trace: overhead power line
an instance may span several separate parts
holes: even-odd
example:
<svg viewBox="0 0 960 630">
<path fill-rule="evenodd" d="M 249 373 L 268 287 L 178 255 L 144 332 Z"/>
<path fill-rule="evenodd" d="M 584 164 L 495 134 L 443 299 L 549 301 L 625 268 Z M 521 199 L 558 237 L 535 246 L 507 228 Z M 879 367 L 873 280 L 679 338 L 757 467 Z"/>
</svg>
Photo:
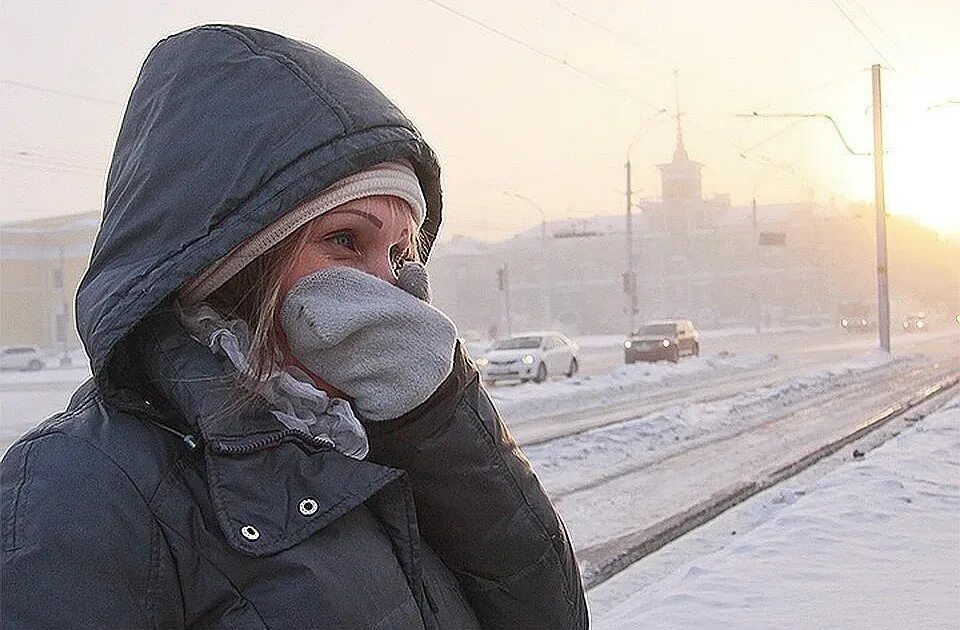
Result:
<svg viewBox="0 0 960 630">
<path fill-rule="evenodd" d="M 0 147 L 0 166 L 54 173 L 79 174 L 100 177 L 104 177 L 107 171 L 106 167 L 81 162 L 82 158 L 70 155 L 62 152 L 58 155 L 42 149 L 25 149 L 9 147 Z"/>
<path fill-rule="evenodd" d="M 675 73 L 680 65 L 676 59 L 672 59 L 633 36 L 628 35 L 611 27 L 572 8 L 565 3 L 558 0 L 547 0 L 555 6 L 569 14 L 574 18 L 620 40 L 635 49 L 643 51 L 654 58 L 652 65 L 656 65 Z M 699 77 L 701 81 L 711 84 L 719 93 L 734 94 L 730 85 L 712 79 L 709 75 L 705 74 Z"/>
<path fill-rule="evenodd" d="M 7 158 L 0 158 L 0 164 L 4 167 L 32 170 L 49 173 L 61 174 L 80 175 L 101 178 L 105 176 L 105 172 L 97 172 L 90 170 L 83 170 L 55 165 L 48 165 L 41 163 L 20 162 L 12 161 Z"/>
<path fill-rule="evenodd" d="M 552 4 L 565 11 L 574 17 L 606 33 L 624 41 L 630 45 L 645 51 L 650 54 L 658 58 L 662 57 L 658 52 L 635 38 L 626 35 L 615 30 L 596 20 L 590 18 L 575 10 L 559 0 L 549 0 Z M 659 58 L 658 61 L 665 67 L 669 66 Z"/>
<path fill-rule="evenodd" d="M 757 108 L 759 110 L 764 110 L 776 107 L 787 106 L 789 103 L 794 102 L 810 94 L 845 83 L 851 79 L 869 73 L 870 67 L 863 67 L 828 80 L 794 90 L 790 90 L 780 96 L 766 102 Z"/>
<path fill-rule="evenodd" d="M 696 127 L 702 132 L 733 148 L 740 159 L 753 163 L 765 168 L 771 168 L 780 171 L 788 171 L 794 178 L 808 186 L 812 185 L 807 178 L 796 172 L 791 164 L 778 162 L 765 155 L 756 155 L 754 152 L 757 147 L 745 148 L 739 142 L 690 118 L 684 118 L 685 125 Z"/>
<path fill-rule="evenodd" d="M 877 54 L 887 67 L 892 68 L 892 64 L 883 54 L 875 44 L 836 0 L 830 0 L 831 3 L 841 14 L 860 35 L 870 46 Z"/>
<path fill-rule="evenodd" d="M 893 43 L 895 47 L 899 48 L 899 44 L 897 40 L 888 33 L 867 11 L 857 0 L 848 0 L 854 7 L 860 11 L 880 34 L 884 36 L 889 42 Z"/>
<path fill-rule="evenodd" d="M 0 79 L 0 84 L 7 85 L 29 90 L 56 95 L 64 97 L 106 104 L 123 106 L 123 102 L 61 90 L 22 82 L 5 79 Z"/>
<path fill-rule="evenodd" d="M 460 11 L 437 0 L 424 0 L 434 5 L 508 41 L 563 67 L 585 78 L 630 98 L 631 99 L 654 110 L 661 108 L 641 98 L 636 94 L 608 81 L 597 75 L 549 52 L 543 50 L 489 24 Z"/>
<path fill-rule="evenodd" d="M 799 124 L 803 121 L 799 119 L 789 123 L 774 133 L 769 135 L 762 139 L 745 148 L 743 153 L 749 153 L 760 147 L 762 145 L 780 136 Z"/>
</svg>

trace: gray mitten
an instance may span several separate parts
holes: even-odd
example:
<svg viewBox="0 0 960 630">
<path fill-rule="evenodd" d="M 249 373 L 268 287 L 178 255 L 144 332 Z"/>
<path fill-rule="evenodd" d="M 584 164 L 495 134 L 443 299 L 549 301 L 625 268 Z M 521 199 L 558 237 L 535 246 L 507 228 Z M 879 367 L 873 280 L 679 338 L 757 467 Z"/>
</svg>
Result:
<svg viewBox="0 0 960 630">
<path fill-rule="evenodd" d="M 347 267 L 332 267 L 314 273 L 299 280 L 289 292 L 281 309 L 281 323 L 295 357 L 311 371 L 352 398 L 354 410 L 365 421 L 382 421 L 399 417 L 425 402 L 451 372 L 457 332 L 455 325 L 440 311 L 408 292 L 361 271 Z"/>
<path fill-rule="evenodd" d="M 401 266 L 397 275 L 397 286 L 398 286 L 412 295 L 426 302 L 431 302 L 431 294 L 428 274 L 424 265 L 418 262 L 408 261 Z"/>
</svg>

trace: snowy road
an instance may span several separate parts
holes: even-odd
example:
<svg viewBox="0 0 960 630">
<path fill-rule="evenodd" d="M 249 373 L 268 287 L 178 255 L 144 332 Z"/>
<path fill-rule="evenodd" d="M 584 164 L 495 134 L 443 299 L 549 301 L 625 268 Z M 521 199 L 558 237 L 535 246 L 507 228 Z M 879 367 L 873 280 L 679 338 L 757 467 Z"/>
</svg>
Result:
<svg viewBox="0 0 960 630">
<path fill-rule="evenodd" d="M 610 377 L 605 376 L 556 381 L 541 385 L 532 384 L 493 388 L 490 392 L 520 445 L 530 445 L 647 415 L 678 405 L 700 403 L 729 397 L 746 390 L 772 386 L 817 368 L 828 368 L 844 360 L 861 354 L 861 349 L 872 348 L 875 341 L 843 334 L 835 343 L 822 343 L 818 333 L 812 339 L 809 332 L 786 334 L 783 339 L 763 338 L 763 343 L 748 344 L 740 353 L 759 345 L 764 349 L 779 348 L 781 354 L 747 354 L 725 359 L 720 354 L 682 361 L 676 365 L 661 363 L 614 367 L 613 375 L 623 375 L 628 384 L 609 383 Z M 922 353 L 933 358 L 960 357 L 960 330 L 926 335 L 901 335 L 895 338 L 895 355 Z M 652 382 L 630 375 L 631 371 L 649 371 L 653 377 L 663 370 L 663 378 Z M 742 339 L 730 347 L 741 348 Z"/>
<path fill-rule="evenodd" d="M 778 354 L 784 361 L 810 363 L 835 361 L 867 351 L 877 346 L 877 333 L 846 333 L 834 327 L 788 330 L 757 334 L 743 331 L 705 331 L 701 333 L 700 343 L 703 356 L 710 356 L 725 352 L 733 352 L 739 354 Z M 591 376 L 608 373 L 623 363 L 622 339 L 615 336 L 583 339 L 580 355 L 580 374 Z M 957 335 L 960 331 L 955 324 L 941 326 L 933 332 L 918 334 L 905 333 L 895 329 L 892 333 L 891 347 L 895 353 L 916 352 L 920 348 L 929 348 L 937 346 L 935 340 Z"/>
<path fill-rule="evenodd" d="M 873 335 L 851 335 L 824 329 L 753 334 L 747 333 L 703 333 L 703 358 L 682 360 L 679 364 L 642 364 L 623 366 L 618 337 L 588 339 L 581 355 L 584 373 L 576 386 L 568 380 L 555 380 L 540 386 L 532 384 L 491 388 L 493 397 L 520 443 L 531 443 L 654 412 L 668 406 L 731 396 L 746 389 L 773 384 L 818 366 L 826 366 L 861 353 L 877 343 Z M 18 436 L 47 417 L 63 409 L 77 386 L 90 375 L 83 368 L 25 373 L 0 372 L 0 453 L 4 452 Z M 922 352 L 935 356 L 960 355 L 960 331 L 947 330 L 921 335 L 895 335 L 893 343 L 896 353 Z M 638 385 L 620 388 L 619 396 L 611 396 L 609 388 L 588 393 L 592 383 L 605 378 Z M 632 369 L 638 374 L 624 374 Z M 778 355 L 773 361 L 770 352 Z"/>
</svg>

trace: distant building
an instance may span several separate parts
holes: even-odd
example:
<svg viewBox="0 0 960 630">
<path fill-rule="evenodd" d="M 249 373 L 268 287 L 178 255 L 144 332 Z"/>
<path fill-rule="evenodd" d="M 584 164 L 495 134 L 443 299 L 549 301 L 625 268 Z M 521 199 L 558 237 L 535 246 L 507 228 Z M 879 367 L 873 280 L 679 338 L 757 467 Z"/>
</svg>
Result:
<svg viewBox="0 0 960 630">
<path fill-rule="evenodd" d="M 851 301 L 874 302 L 876 289 L 873 209 L 853 205 L 842 209 L 810 202 L 733 207 L 727 194 L 704 200 L 701 181 L 703 165 L 688 158 L 679 126 L 672 162 L 659 165 L 663 197 L 657 202 L 642 202 L 633 216 L 633 248 L 639 286 L 637 319 L 688 318 L 705 328 L 742 326 L 755 327 L 833 323 L 841 303 Z M 463 254 L 463 238 L 457 248 L 441 242 L 431 260 L 435 302 L 450 313 L 463 329 L 483 331 L 495 326 L 504 333 L 507 298 L 497 284 L 497 270 L 505 266 L 509 272 L 509 300 L 513 329 L 557 327 L 572 333 L 624 333 L 629 319 L 622 275 L 626 268 L 626 225 L 624 216 L 608 215 L 585 220 L 551 222 L 543 239 L 540 226 L 507 240 L 491 244 L 473 243 L 469 256 Z M 888 219 L 892 314 L 895 319 L 911 311 L 960 310 L 960 245 L 910 221 L 893 216 Z"/>
<path fill-rule="evenodd" d="M 640 203 L 641 212 L 634 214 L 633 244 L 639 289 L 637 320 L 677 317 L 694 320 L 701 328 L 834 323 L 841 303 L 855 301 L 874 304 L 876 290 L 873 209 L 862 205 L 842 208 L 806 202 L 734 208 L 726 195 L 703 199 L 700 177 L 703 165 L 689 159 L 679 132 L 672 162 L 660 166 L 663 186 L 670 191 L 661 201 Z M 507 303 L 513 330 L 557 328 L 569 333 L 625 333 L 628 320 L 622 275 L 626 268 L 626 227 L 623 215 L 606 215 L 585 219 L 556 221 L 493 244 L 458 236 L 438 241 L 429 262 L 434 304 L 452 317 L 465 337 L 504 335 L 507 331 Z M 0 345 L 33 345 L 59 350 L 79 348 L 74 312 L 76 290 L 87 266 L 100 221 L 99 212 L 0 224 Z M 892 216 L 888 219 L 891 307 L 894 320 L 912 311 L 960 313 L 960 239 L 948 240 L 911 221 Z"/>
<path fill-rule="evenodd" d="M 0 224 L 0 345 L 34 345 L 57 351 L 77 349 L 80 344 L 74 316 L 74 305 L 77 288 L 89 261 L 90 252 L 100 223 L 99 212 L 12 222 Z"/>
</svg>

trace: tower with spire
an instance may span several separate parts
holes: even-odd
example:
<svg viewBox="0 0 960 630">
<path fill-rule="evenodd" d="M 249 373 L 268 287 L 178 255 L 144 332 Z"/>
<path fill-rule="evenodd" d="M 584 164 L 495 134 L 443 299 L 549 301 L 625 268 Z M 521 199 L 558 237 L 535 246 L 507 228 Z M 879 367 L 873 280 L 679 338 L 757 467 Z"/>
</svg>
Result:
<svg viewBox="0 0 960 630">
<path fill-rule="evenodd" d="M 661 175 L 661 183 L 662 199 L 665 206 L 681 205 L 687 202 L 702 202 L 702 172 L 703 164 L 690 160 L 683 141 L 682 120 L 682 114 L 680 109 L 679 88 L 677 85 L 676 90 L 676 145 L 672 161 L 668 163 L 658 165 Z"/>
</svg>

